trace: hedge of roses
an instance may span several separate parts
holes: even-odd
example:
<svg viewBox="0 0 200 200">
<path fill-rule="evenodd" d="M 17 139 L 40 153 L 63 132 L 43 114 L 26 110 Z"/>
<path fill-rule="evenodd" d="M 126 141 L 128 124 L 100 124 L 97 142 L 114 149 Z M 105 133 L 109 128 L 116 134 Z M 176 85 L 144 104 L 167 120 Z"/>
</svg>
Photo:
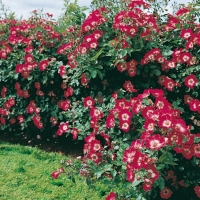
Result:
<svg viewBox="0 0 200 200">
<path fill-rule="evenodd" d="M 0 21 L 1 32 L 0 65 L 1 63 L 0 78 L 1 95 L 0 104 L 0 126 L 3 131 L 31 133 L 33 138 L 37 134 L 47 137 L 71 136 L 75 139 L 85 141 L 83 152 L 81 174 L 89 179 L 102 179 L 108 186 L 117 185 L 123 186 L 124 190 L 116 192 L 112 191 L 105 199 L 197 199 L 200 195 L 200 176 L 198 172 L 199 168 L 200 149 L 199 118 L 200 109 L 199 84 L 200 77 L 199 66 L 200 27 L 198 23 L 198 4 L 190 4 L 186 7 L 181 7 L 174 15 L 168 14 L 150 13 L 155 4 L 152 5 L 142 0 L 135 1 L 120 1 L 120 8 L 111 3 L 93 10 L 81 25 L 74 25 L 59 33 L 56 23 L 49 18 L 45 19 L 38 17 L 37 12 L 28 20 L 13 20 L 5 19 Z M 57 178 L 59 174 L 66 171 L 62 168 L 52 174 L 52 178 Z M 67 167 L 74 167 L 75 163 L 67 161 Z"/>
</svg>

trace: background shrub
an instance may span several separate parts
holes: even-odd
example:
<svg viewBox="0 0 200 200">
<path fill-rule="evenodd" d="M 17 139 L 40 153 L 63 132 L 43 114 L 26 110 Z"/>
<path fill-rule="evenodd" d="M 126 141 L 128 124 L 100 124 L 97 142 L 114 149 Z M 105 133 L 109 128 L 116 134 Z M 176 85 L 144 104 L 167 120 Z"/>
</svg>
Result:
<svg viewBox="0 0 200 200">
<path fill-rule="evenodd" d="M 51 20 L 51 14 L 47 13 L 45 18 L 35 10 L 32 17 L 28 20 L 5 19 L 1 20 L 1 47 L 0 51 L 1 63 L 1 100 L 0 98 L 1 129 L 7 131 L 15 131 L 52 136 L 72 135 L 73 139 L 85 140 L 83 163 L 81 174 L 93 179 L 102 179 L 109 184 L 123 184 L 124 192 L 118 192 L 118 198 L 134 198 L 138 199 L 167 198 L 176 199 L 183 187 L 199 196 L 198 188 L 199 178 L 198 172 L 199 164 L 199 99 L 198 86 L 199 78 L 199 10 L 198 3 L 189 4 L 178 8 L 174 15 L 165 13 L 159 2 L 150 3 L 142 1 L 104 1 L 100 3 L 94 0 L 92 4 L 93 10 L 86 19 L 83 13 L 85 9 L 78 6 L 76 1 L 67 7 L 66 14 L 74 10 L 71 16 L 74 24 L 70 26 L 67 20 L 65 29 L 65 17 L 61 17 L 58 24 Z M 107 199 L 115 198 L 112 192 Z M 188 194 L 182 193 L 184 198 L 189 198 Z"/>
</svg>

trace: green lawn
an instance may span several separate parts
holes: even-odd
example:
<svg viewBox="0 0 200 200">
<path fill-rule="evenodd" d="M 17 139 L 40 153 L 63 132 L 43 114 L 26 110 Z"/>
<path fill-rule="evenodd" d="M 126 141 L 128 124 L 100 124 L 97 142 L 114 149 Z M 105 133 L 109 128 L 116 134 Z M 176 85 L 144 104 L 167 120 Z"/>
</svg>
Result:
<svg viewBox="0 0 200 200">
<path fill-rule="evenodd" d="M 66 159 L 66 157 L 60 154 L 52 153 L 48 153 L 40 150 L 36 148 L 27 147 L 18 145 L 14 145 L 0 142 L 0 199 L 3 200 L 55 200 L 59 199 L 68 200 L 102 200 L 106 198 L 102 195 L 109 193 L 109 189 L 105 186 L 99 183 L 93 188 L 89 188 L 86 184 L 84 179 L 80 177 L 76 177 L 76 183 L 74 183 L 70 180 L 69 180 L 65 174 L 61 174 L 58 179 L 51 179 L 51 172 L 61 167 L 60 162 L 62 159 Z"/>
</svg>

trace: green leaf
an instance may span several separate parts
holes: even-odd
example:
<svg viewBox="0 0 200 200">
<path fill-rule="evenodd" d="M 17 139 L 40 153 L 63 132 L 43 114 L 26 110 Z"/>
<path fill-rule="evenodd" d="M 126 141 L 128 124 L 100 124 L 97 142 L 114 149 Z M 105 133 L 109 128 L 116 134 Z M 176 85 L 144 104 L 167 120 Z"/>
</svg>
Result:
<svg viewBox="0 0 200 200">
<path fill-rule="evenodd" d="M 176 78 L 177 77 L 176 74 L 170 74 L 171 79 L 172 78 Z"/>
<path fill-rule="evenodd" d="M 165 186 L 165 182 L 164 178 L 160 176 L 157 180 L 158 184 L 158 185 L 161 191 Z"/>
<path fill-rule="evenodd" d="M 97 74 L 97 71 L 95 69 L 94 71 L 90 71 L 91 76 L 92 78 L 96 78 Z"/>
<path fill-rule="evenodd" d="M 123 136 L 123 141 L 126 141 L 131 139 L 131 135 L 128 133 Z"/>
<path fill-rule="evenodd" d="M 144 129 L 136 129 L 137 131 L 141 133 L 145 131 Z"/>
<path fill-rule="evenodd" d="M 115 170 L 111 171 L 112 178 L 113 176 L 114 178 L 117 174 L 117 171 Z"/>
<path fill-rule="evenodd" d="M 140 180 L 137 180 L 137 179 L 130 185 L 133 187 L 137 186 L 138 185 L 142 182 L 144 181 Z"/>
<path fill-rule="evenodd" d="M 185 90 L 185 92 L 189 92 L 190 90 L 190 88 L 188 86 Z"/>
<path fill-rule="evenodd" d="M 126 56 L 127 54 L 127 50 L 125 49 L 120 49 L 118 52 L 118 56 L 120 59 Z"/>
<path fill-rule="evenodd" d="M 162 162 L 167 158 L 167 154 L 165 153 L 164 153 L 159 157 L 158 161 L 161 162 Z"/>
<path fill-rule="evenodd" d="M 164 50 L 162 53 L 163 56 L 168 57 L 166 56 L 171 56 L 173 53 L 173 51 L 169 50 Z"/>
<path fill-rule="evenodd" d="M 158 164 L 157 166 L 157 170 L 163 170 L 165 168 L 165 164 L 161 163 L 163 164 Z"/>
<path fill-rule="evenodd" d="M 74 183 L 76 183 L 75 178 L 72 176 L 67 177 L 70 179 L 68 180 L 70 180 Z"/>
<path fill-rule="evenodd" d="M 90 180 L 87 176 L 86 181 L 86 183 L 89 187 L 92 183 L 91 178 Z"/>
<path fill-rule="evenodd" d="M 118 150 L 120 148 L 119 145 L 117 145 L 113 147 L 115 148 L 113 149 Z"/>
<path fill-rule="evenodd" d="M 192 95 L 195 97 L 198 97 L 198 92 L 197 91 L 193 91 Z"/>
<path fill-rule="evenodd" d="M 94 55 L 96 56 L 94 56 L 90 59 L 91 61 L 96 60 L 97 60 L 99 56 L 100 56 L 103 51 L 103 48 L 102 48 Z"/>
<path fill-rule="evenodd" d="M 178 164 L 172 161 L 167 160 L 168 161 L 163 162 L 166 164 L 173 165 L 178 165 Z"/>
<path fill-rule="evenodd" d="M 103 76 L 102 72 L 99 70 L 97 70 L 97 73 L 100 79 L 103 80 L 104 77 Z"/>
<path fill-rule="evenodd" d="M 118 90 L 118 98 L 123 98 L 124 96 L 124 92 L 122 90 Z"/>
<path fill-rule="evenodd" d="M 167 158 L 171 161 L 173 161 L 173 155 L 169 152 L 167 152 Z"/>
<path fill-rule="evenodd" d="M 151 72 L 157 76 L 161 75 L 161 71 L 157 69 L 156 69 Z"/>
<path fill-rule="evenodd" d="M 159 162 L 171 165 L 178 165 L 174 162 L 173 161 L 174 159 L 172 154 L 168 152 L 163 153 L 161 156 L 160 156 L 158 160 Z"/>
<path fill-rule="evenodd" d="M 152 69 L 156 69 L 158 67 L 155 65 L 151 65 L 150 68 Z"/>
<path fill-rule="evenodd" d="M 136 72 L 138 76 L 139 74 L 140 76 L 140 70 L 138 68 Z"/>
<path fill-rule="evenodd" d="M 116 47 L 117 46 L 119 42 L 115 40 L 110 40 L 108 43 L 109 45 L 113 47 L 113 46 Z"/>
<path fill-rule="evenodd" d="M 110 164 L 106 164 L 103 169 L 104 173 L 106 171 L 112 171 L 113 169 L 112 170 L 112 165 Z"/>
<path fill-rule="evenodd" d="M 99 171 L 94 174 L 96 175 L 97 179 L 100 178 L 103 172 L 101 171 Z"/>
<path fill-rule="evenodd" d="M 180 99 L 177 100 L 172 103 L 173 107 L 177 108 L 178 104 L 179 106 L 182 100 Z"/>
</svg>

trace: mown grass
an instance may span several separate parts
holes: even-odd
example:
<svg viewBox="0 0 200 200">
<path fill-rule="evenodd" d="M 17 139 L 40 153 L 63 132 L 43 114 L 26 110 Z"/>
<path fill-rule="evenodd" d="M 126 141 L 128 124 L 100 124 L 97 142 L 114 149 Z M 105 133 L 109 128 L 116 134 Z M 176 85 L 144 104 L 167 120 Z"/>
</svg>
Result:
<svg viewBox="0 0 200 200">
<path fill-rule="evenodd" d="M 68 200 L 100 200 L 105 199 L 104 195 L 110 191 L 106 187 L 106 186 L 99 183 L 93 188 L 89 188 L 82 177 L 75 177 L 77 183 L 73 183 L 67 176 L 63 174 L 57 179 L 51 179 L 51 172 L 61 167 L 60 161 L 67 158 L 66 156 L 60 154 L 54 153 L 48 153 L 35 148 L 28 147 L 0 142 L 0 199 L 3 200 L 55 200 L 59 199 Z"/>
</svg>

